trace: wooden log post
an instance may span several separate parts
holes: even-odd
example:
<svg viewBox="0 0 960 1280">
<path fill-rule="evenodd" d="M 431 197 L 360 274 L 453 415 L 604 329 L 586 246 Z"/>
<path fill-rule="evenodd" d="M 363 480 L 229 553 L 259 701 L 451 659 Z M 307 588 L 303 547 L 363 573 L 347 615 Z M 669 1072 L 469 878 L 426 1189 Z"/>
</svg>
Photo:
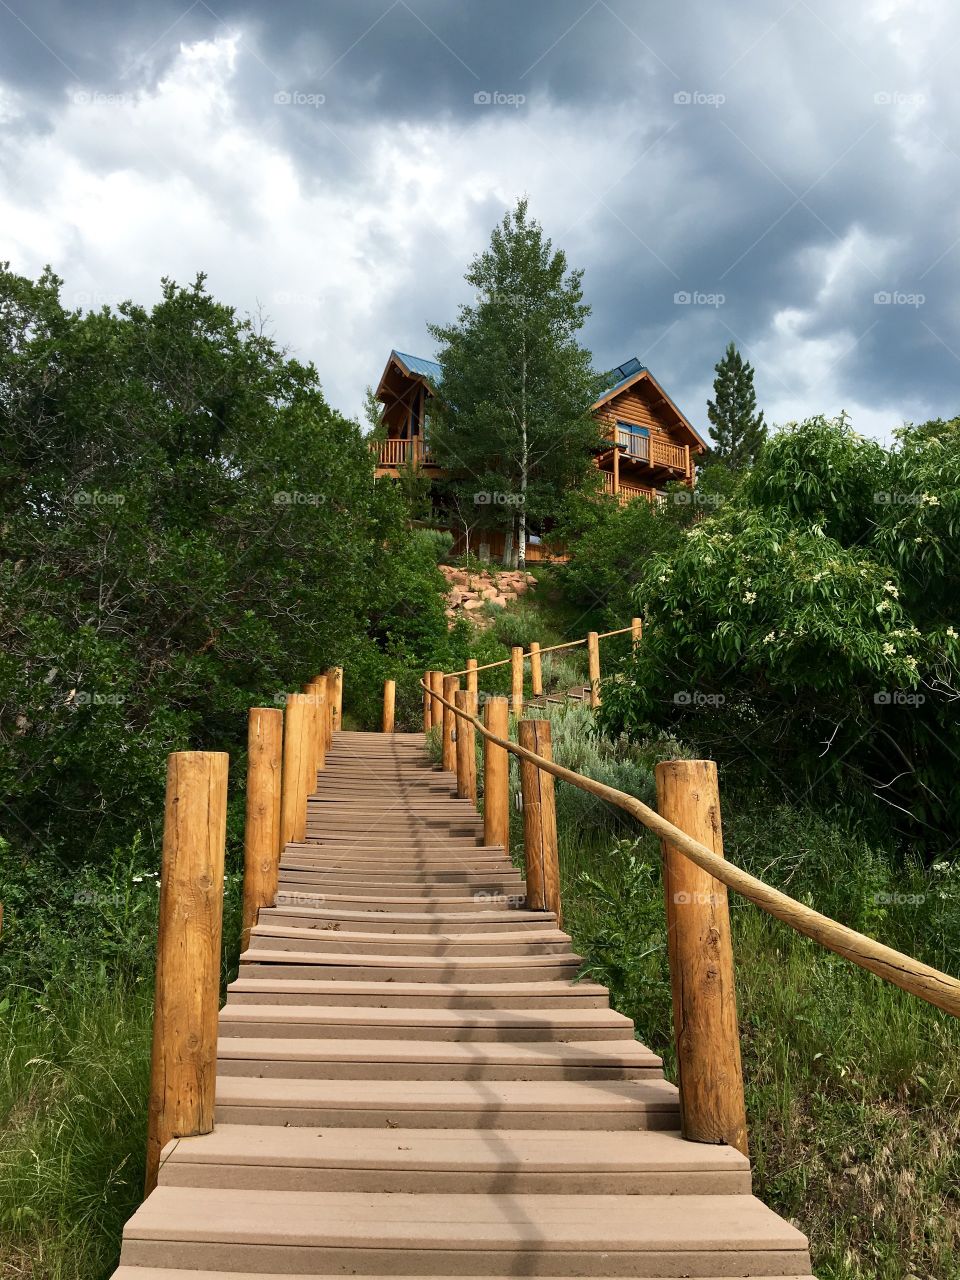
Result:
<svg viewBox="0 0 960 1280">
<path fill-rule="evenodd" d="M 453 774 L 456 770 L 456 718 L 453 711 L 446 706 L 442 706 L 442 769 Z M 459 677 L 451 675 L 443 676 L 442 691 L 444 699 L 448 702 L 453 703 L 455 694 L 460 687 Z"/>
<path fill-rule="evenodd" d="M 466 690 L 471 693 L 476 697 L 478 696 L 478 685 L 477 658 L 467 658 Z"/>
<path fill-rule="evenodd" d="M 509 752 L 485 738 L 483 746 L 483 794 L 484 846 L 500 845 L 509 854 L 510 836 L 509 770 Z M 509 735 L 509 705 L 506 697 L 493 697 L 486 701 L 483 712 L 483 724 L 489 731 L 506 740 Z"/>
<path fill-rule="evenodd" d="M 632 650 L 635 652 L 641 643 L 643 626 L 641 618 L 636 617 L 631 619 L 631 630 Z"/>
<path fill-rule="evenodd" d="M 558 924 L 561 919 L 560 885 L 554 778 L 531 762 L 521 759 L 520 772 L 523 807 L 524 850 L 528 909 L 556 912 Z M 518 727 L 518 741 L 520 746 L 552 760 L 551 727 L 549 719 L 520 720 Z"/>
<path fill-rule="evenodd" d="M 456 718 L 456 746 L 457 794 L 459 798 L 468 799 L 476 805 L 477 799 L 476 758 L 476 732 L 473 724 L 466 719 Z M 456 707 L 469 715 L 476 716 L 477 696 L 468 690 L 461 690 L 456 692 L 454 700 Z"/>
<path fill-rule="evenodd" d="M 343 682 L 343 666 L 337 666 L 328 671 L 328 701 L 330 705 L 331 734 L 340 730 L 342 726 Z"/>
<path fill-rule="evenodd" d="M 159 910 L 155 996 L 148 1121 L 145 1195 L 156 1187 L 162 1149 L 172 1138 L 207 1133 L 213 1129 L 220 980 L 228 762 L 227 753 L 181 752 L 168 756 Z"/>
<path fill-rule="evenodd" d="M 251 708 L 248 717 L 248 760 L 246 798 L 241 950 L 246 950 L 251 929 L 256 923 L 259 909 L 274 902 L 278 886 L 283 717 L 280 708 Z"/>
<path fill-rule="evenodd" d="M 392 679 L 384 680 L 383 695 L 382 728 L 382 732 L 386 734 L 392 734 L 394 730 L 395 712 L 396 682 Z"/>
<path fill-rule="evenodd" d="M 325 768 L 325 754 L 332 744 L 333 732 L 335 684 L 334 670 L 332 669 L 315 678 L 312 689 L 318 700 L 318 721 L 322 745 L 318 768 Z"/>
<path fill-rule="evenodd" d="M 282 776 L 280 837 L 278 853 L 282 856 L 285 846 L 292 842 L 302 842 L 305 836 L 306 816 L 306 800 L 312 752 L 310 739 L 309 702 L 304 694 L 288 694 L 286 702 Z"/>
<path fill-rule="evenodd" d="M 736 1002 L 732 944 L 726 887 L 697 866 L 667 841 L 663 841 L 663 870 L 668 932 L 667 936 L 683 1137 L 693 1141 L 728 1144 L 748 1155 L 747 1131 Z M 723 850 L 716 765 L 708 760 L 678 760 L 659 763 L 655 771 L 659 812 L 666 820 L 723 857 Z"/>
<path fill-rule="evenodd" d="M 443 713 L 443 707 L 435 695 L 431 700 L 431 727 L 438 727 L 442 725 Z M 431 671 L 431 690 L 434 695 L 442 694 L 443 674 L 440 670 Z"/>
<path fill-rule="evenodd" d="M 423 730 L 425 734 L 429 733 L 432 721 L 432 698 L 430 690 L 430 683 L 431 671 L 425 670 L 423 678 Z"/>
<path fill-rule="evenodd" d="M 543 694 L 542 671 L 540 644 L 534 641 L 530 645 L 531 692 L 534 697 L 538 697 Z"/>
<path fill-rule="evenodd" d="M 524 652 L 522 646 L 512 646 L 511 651 L 511 685 L 512 689 L 511 708 L 513 715 L 518 718 L 522 715 L 523 705 L 523 693 L 524 677 L 523 668 Z"/>
<path fill-rule="evenodd" d="M 601 703 L 599 688 L 600 676 L 599 640 L 597 632 L 589 632 L 587 638 L 588 662 L 588 675 L 590 686 L 590 704 L 592 708 L 598 708 Z"/>
</svg>

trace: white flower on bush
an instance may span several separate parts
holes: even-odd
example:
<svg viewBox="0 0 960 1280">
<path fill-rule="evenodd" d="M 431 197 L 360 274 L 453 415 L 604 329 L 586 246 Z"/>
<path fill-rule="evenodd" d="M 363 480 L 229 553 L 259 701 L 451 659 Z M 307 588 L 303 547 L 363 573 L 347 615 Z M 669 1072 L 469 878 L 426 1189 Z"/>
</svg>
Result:
<svg viewBox="0 0 960 1280">
<path fill-rule="evenodd" d="M 882 651 L 884 655 L 895 655 L 897 650 L 895 644 L 888 642 L 884 643 Z"/>
<path fill-rule="evenodd" d="M 757 598 L 757 593 L 753 591 L 745 591 L 742 596 L 742 600 L 744 603 L 751 604 L 755 602 Z"/>
<path fill-rule="evenodd" d="M 889 580 L 884 583 L 883 590 L 894 598 L 899 598 L 899 591 L 895 584 Z"/>
<path fill-rule="evenodd" d="M 766 635 L 763 640 L 763 644 L 768 644 L 774 642 L 776 638 L 776 632 L 772 631 Z"/>
<path fill-rule="evenodd" d="M 923 493 L 921 496 L 921 501 L 922 505 L 931 506 L 939 506 L 940 502 L 939 497 L 933 494 Z"/>
<path fill-rule="evenodd" d="M 875 609 L 879 612 L 883 612 L 890 611 L 892 607 L 891 603 L 887 598 L 879 602 Z"/>
<path fill-rule="evenodd" d="M 949 626 L 946 631 L 946 636 L 952 639 L 957 638 L 957 633 L 953 626 Z"/>
</svg>

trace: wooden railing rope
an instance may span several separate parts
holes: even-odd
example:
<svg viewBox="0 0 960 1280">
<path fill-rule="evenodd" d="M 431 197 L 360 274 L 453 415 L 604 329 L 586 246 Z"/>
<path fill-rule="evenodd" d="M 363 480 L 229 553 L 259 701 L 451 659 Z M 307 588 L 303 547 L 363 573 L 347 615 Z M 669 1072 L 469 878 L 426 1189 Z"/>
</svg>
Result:
<svg viewBox="0 0 960 1280">
<path fill-rule="evenodd" d="M 585 637 L 575 640 L 563 642 L 550 646 L 543 647 L 539 646 L 523 653 L 523 661 L 530 659 L 535 655 L 541 656 L 566 649 L 587 645 L 589 639 Z M 467 675 L 470 671 L 481 672 L 511 664 L 515 660 L 511 657 L 489 663 L 473 666 L 449 674 L 460 676 Z M 598 641 L 630 633 L 635 633 L 638 619 L 634 619 L 630 626 L 600 633 L 596 637 Z"/>
<path fill-rule="evenodd" d="M 594 795 L 629 814 L 658 837 L 679 849 L 685 856 L 710 875 L 792 929 L 872 973 L 944 1011 L 960 1017 L 960 984 L 959 980 L 817 912 L 724 859 L 674 825 L 637 798 L 578 773 L 490 731 L 477 717 L 469 716 L 444 699 L 441 694 L 433 694 L 455 717 L 468 718 L 484 739 L 560 779 Z"/>
</svg>

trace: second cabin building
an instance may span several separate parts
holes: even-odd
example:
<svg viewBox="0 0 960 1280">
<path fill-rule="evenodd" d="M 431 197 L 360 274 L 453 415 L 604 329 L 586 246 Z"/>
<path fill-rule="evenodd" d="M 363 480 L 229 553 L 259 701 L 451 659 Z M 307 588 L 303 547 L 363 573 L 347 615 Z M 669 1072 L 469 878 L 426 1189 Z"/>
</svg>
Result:
<svg viewBox="0 0 960 1280">
<path fill-rule="evenodd" d="M 601 440 L 593 459 L 602 477 L 603 490 L 610 498 L 624 504 L 640 498 L 653 502 L 665 500 L 661 487 L 673 480 L 693 487 L 697 457 L 706 452 L 705 441 L 644 365 L 634 357 L 610 372 L 610 384 L 591 407 L 601 426 Z M 376 476 L 397 476 L 399 469 L 411 466 L 439 479 L 445 474 L 430 454 L 430 411 L 439 389 L 442 373 L 438 363 L 392 350 L 375 394 L 383 406 L 381 422 L 386 436 L 374 446 L 377 452 Z M 528 559 L 541 559 L 540 547 L 535 542 L 528 549 Z M 490 546 L 490 554 L 497 555 L 497 547 Z"/>
</svg>

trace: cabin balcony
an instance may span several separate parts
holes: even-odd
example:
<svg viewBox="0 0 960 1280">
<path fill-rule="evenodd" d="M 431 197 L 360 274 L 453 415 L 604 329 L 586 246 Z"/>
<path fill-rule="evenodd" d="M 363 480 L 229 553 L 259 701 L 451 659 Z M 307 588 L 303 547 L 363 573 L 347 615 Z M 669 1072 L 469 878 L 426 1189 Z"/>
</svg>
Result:
<svg viewBox="0 0 960 1280">
<path fill-rule="evenodd" d="M 610 472 L 602 471 L 603 491 L 607 496 L 614 497 L 622 507 L 639 498 L 643 498 L 652 503 L 663 505 L 668 498 L 665 494 L 652 487 L 642 486 L 624 481 Z"/>
<path fill-rule="evenodd" d="M 612 429 L 609 439 L 618 447 L 621 464 L 645 466 L 652 471 L 666 472 L 664 479 L 690 480 L 692 476 L 692 464 L 690 446 L 676 443 L 659 435 L 639 434 L 625 430 L 618 426 Z"/>
<path fill-rule="evenodd" d="M 416 469 L 429 468 L 436 470 L 438 466 L 428 446 L 418 437 L 412 438 L 390 438 L 380 442 L 372 441 L 368 447 L 375 456 L 377 476 L 384 475 L 395 475 L 400 468 L 411 466 Z"/>
</svg>

